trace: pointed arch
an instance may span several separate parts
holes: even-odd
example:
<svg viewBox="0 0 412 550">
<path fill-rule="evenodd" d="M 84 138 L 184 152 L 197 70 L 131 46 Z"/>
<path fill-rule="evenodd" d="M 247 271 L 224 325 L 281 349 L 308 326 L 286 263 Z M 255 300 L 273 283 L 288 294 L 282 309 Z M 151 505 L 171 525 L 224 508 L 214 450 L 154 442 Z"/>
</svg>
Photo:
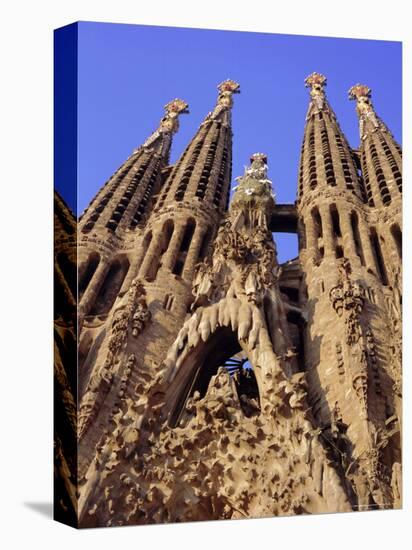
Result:
<svg viewBox="0 0 412 550">
<path fill-rule="evenodd" d="M 205 343 L 201 338 L 198 343 L 190 352 L 180 366 L 176 375 L 169 388 L 169 394 L 166 400 L 169 410 L 169 425 L 174 427 L 187 419 L 185 407 L 188 400 L 195 392 L 199 392 L 201 399 L 206 395 L 212 377 L 217 374 L 219 367 L 225 366 L 229 361 L 228 372 L 230 373 L 234 357 L 243 352 L 236 333 L 230 327 L 222 326 L 213 331 Z M 240 400 L 244 387 L 244 380 L 239 376 L 234 383 Z M 261 402 L 255 375 L 251 373 L 250 377 L 252 381 L 251 387 L 255 387 L 255 396 L 257 403 Z"/>
</svg>

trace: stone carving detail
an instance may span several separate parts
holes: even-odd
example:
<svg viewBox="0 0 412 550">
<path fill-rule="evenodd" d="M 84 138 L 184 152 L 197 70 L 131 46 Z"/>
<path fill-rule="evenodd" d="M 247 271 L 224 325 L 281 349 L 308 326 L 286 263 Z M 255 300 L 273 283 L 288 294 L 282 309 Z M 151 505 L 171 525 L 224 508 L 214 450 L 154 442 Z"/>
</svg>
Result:
<svg viewBox="0 0 412 550">
<path fill-rule="evenodd" d="M 314 72 L 305 79 L 305 86 L 310 88 L 310 92 L 311 100 L 307 114 L 306 119 L 308 120 L 312 115 L 324 110 L 324 109 L 328 111 L 328 113 L 332 114 L 332 112 L 329 108 L 327 102 L 325 93 L 324 88 L 327 84 L 327 80 L 325 76 L 319 73 Z"/>
<path fill-rule="evenodd" d="M 115 305 L 113 311 L 109 337 L 107 346 L 108 350 L 104 364 L 92 373 L 86 390 L 81 402 L 78 417 L 78 437 L 82 438 L 97 414 L 102 404 L 110 390 L 119 365 L 118 355 L 126 342 L 130 325 L 132 334 L 135 338 L 143 329 L 150 316 L 144 296 L 146 291 L 138 279 L 134 279 L 127 293 Z"/>
<path fill-rule="evenodd" d="M 339 266 L 339 283 L 331 289 L 329 295 L 332 305 L 338 315 L 344 319 L 345 325 L 346 344 L 349 346 L 351 356 L 352 368 L 352 385 L 362 406 L 362 414 L 367 416 L 368 406 L 368 360 L 367 345 L 364 341 L 364 337 L 362 323 L 360 318 L 364 305 L 366 293 L 364 287 L 350 279 L 351 269 L 350 263 L 347 259 L 343 259 Z"/>
<path fill-rule="evenodd" d="M 162 134 L 172 134 L 177 132 L 179 128 L 179 122 L 178 118 L 180 114 L 189 114 L 188 105 L 185 101 L 176 98 L 170 102 L 164 107 L 166 114 L 161 120 L 158 128 L 145 142 L 142 147 L 147 149 L 151 147 Z"/>
<path fill-rule="evenodd" d="M 349 276 L 351 272 L 350 262 L 345 258 L 339 266 L 339 283 L 331 289 L 329 294 L 332 305 L 338 315 L 345 317 L 346 333 L 346 343 L 351 346 L 359 342 L 362 335 L 361 325 L 359 320 L 359 316 L 363 309 L 366 293 L 364 287 L 357 283 L 350 280 Z"/>
<path fill-rule="evenodd" d="M 389 342 L 390 362 L 393 381 L 393 388 L 395 393 L 398 397 L 402 397 L 402 331 L 401 296 L 395 285 L 395 292 L 391 295 L 387 295 L 385 299 L 389 322 Z"/>
<path fill-rule="evenodd" d="M 360 132 L 360 136 L 362 140 L 366 139 L 368 133 L 373 132 L 379 129 L 387 131 L 386 127 L 375 113 L 371 100 L 371 89 L 367 86 L 360 84 L 356 84 L 350 88 L 348 93 L 351 100 L 356 100 L 356 108 L 359 118 Z"/>
<path fill-rule="evenodd" d="M 342 352 L 342 346 L 338 341 L 335 346 L 336 350 L 337 363 L 337 367 L 340 380 L 341 381 L 343 381 L 345 374 L 344 360 Z"/>
<path fill-rule="evenodd" d="M 218 119 L 221 114 L 226 111 L 230 111 L 233 105 L 233 94 L 237 94 L 240 93 L 240 85 L 236 82 L 229 79 L 218 85 L 219 96 L 218 94 L 217 104 L 214 110 L 206 117 L 205 121 L 210 120 L 214 120 Z"/>
</svg>

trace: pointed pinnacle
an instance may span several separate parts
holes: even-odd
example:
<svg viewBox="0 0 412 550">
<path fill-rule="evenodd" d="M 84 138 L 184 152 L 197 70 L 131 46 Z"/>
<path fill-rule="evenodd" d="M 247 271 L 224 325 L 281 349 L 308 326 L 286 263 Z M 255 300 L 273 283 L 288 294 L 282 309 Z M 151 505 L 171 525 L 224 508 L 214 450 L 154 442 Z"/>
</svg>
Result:
<svg viewBox="0 0 412 550">
<path fill-rule="evenodd" d="M 322 89 L 323 89 L 323 87 L 327 85 L 327 78 L 323 75 L 319 73 L 315 72 L 314 72 L 307 76 L 306 78 L 304 82 L 305 82 L 305 87 L 312 88 L 316 87 Z"/>
</svg>

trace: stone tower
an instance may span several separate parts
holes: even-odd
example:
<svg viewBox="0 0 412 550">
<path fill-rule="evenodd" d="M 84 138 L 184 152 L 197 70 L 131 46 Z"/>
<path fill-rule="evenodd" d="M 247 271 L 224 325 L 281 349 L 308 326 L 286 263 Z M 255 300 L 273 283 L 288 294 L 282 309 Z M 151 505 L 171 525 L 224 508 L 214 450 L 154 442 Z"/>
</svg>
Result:
<svg viewBox="0 0 412 550">
<path fill-rule="evenodd" d="M 392 506 L 391 485 L 392 474 L 399 466 L 399 432 L 400 412 L 398 406 L 399 375 L 394 361 L 385 350 L 389 348 L 387 328 L 392 321 L 391 308 L 399 312 L 399 303 L 393 304 L 395 290 L 388 283 L 389 255 L 396 251 L 397 231 L 381 231 L 391 207 L 390 200 L 383 201 L 376 178 L 384 173 L 392 193 L 399 191 L 394 179 L 389 180 L 389 156 L 383 157 L 383 141 L 389 142 L 389 133 L 373 115 L 370 103 L 362 96 L 360 108 L 362 143 L 358 154 L 350 148 L 325 95 L 326 77 L 315 72 L 304 81 L 310 89 L 310 103 L 307 115 L 301 158 L 297 207 L 299 220 L 300 259 L 305 281 L 302 300 L 306 300 L 305 361 L 311 407 L 318 424 L 324 429 L 329 429 L 345 449 L 341 466 L 344 471 L 348 494 L 352 494 L 353 506 L 362 509 Z M 350 94 L 360 98 L 365 87 L 355 86 Z M 390 453 L 382 450 L 393 437 Z M 385 261 L 382 244 L 387 242 L 388 251 Z M 392 140 L 388 153 L 398 151 Z M 379 159 L 371 154 L 377 147 L 379 141 Z M 395 265 L 399 266 L 399 256 Z"/>
<path fill-rule="evenodd" d="M 165 105 L 166 114 L 162 119 L 158 128 L 141 147 L 137 148 L 125 162 L 111 177 L 97 194 L 81 217 L 79 223 L 79 279 L 80 327 L 86 317 L 95 318 L 107 315 L 123 285 L 127 289 L 131 279 L 126 277 L 135 259 L 133 251 L 138 244 L 143 223 L 149 214 L 153 205 L 153 197 L 158 192 L 170 169 L 168 165 L 173 133 L 179 129 L 178 116 L 189 111 L 187 104 L 178 98 Z"/>
<path fill-rule="evenodd" d="M 109 189 L 98 194 L 82 218 L 81 228 L 85 268 L 80 267 L 80 287 L 85 273 L 89 274 L 91 261 L 96 266 L 96 246 L 111 247 L 104 261 L 100 260 L 81 297 L 80 312 L 85 314 L 80 342 L 79 381 L 80 408 L 79 415 L 80 456 L 79 463 L 81 475 L 85 473 L 90 464 L 95 448 L 116 411 L 122 379 L 130 377 L 130 393 L 134 392 L 132 371 L 120 358 L 132 355 L 138 357 L 137 369 L 143 366 L 156 372 L 187 314 L 192 300 L 192 281 L 196 264 L 204 258 L 227 204 L 230 190 L 232 143 L 231 119 L 232 95 L 239 92 L 239 84 L 228 80 L 219 85 L 219 94 L 216 107 L 208 114 L 194 137 L 174 167 L 167 167 L 172 133 L 177 130 L 177 114 L 187 112 L 187 105 L 180 100 L 175 100 L 166 106 L 167 113 L 159 128 L 105 186 Z M 121 329 L 129 312 L 133 329 L 129 339 Z M 110 193 L 109 201 L 101 213 L 95 214 L 96 207 Z M 135 303 L 128 304 L 129 296 L 134 296 Z M 113 374 L 113 363 L 120 366 Z"/>
<path fill-rule="evenodd" d="M 84 527 L 319 513 L 401 507 L 401 303 L 401 149 L 372 106 L 370 88 L 357 84 L 350 89 L 349 98 L 356 100 L 360 126 L 360 146 L 351 148 L 325 95 L 326 77 L 314 72 L 304 81 L 310 93 L 302 146 L 296 204 L 277 204 L 269 177 L 267 155 L 255 152 L 243 176 L 238 177 L 230 205 L 232 143 L 231 110 L 239 85 L 230 79 L 219 85 L 218 100 L 175 165 L 169 166 L 171 140 L 178 127 L 178 115 L 187 112 L 187 103 L 177 99 L 169 103 L 158 129 L 129 158 L 98 193 L 77 224 L 62 201 L 56 197 L 56 298 L 68 307 L 56 309 L 56 461 L 57 489 L 63 509 L 72 508 L 72 522 Z M 299 257 L 279 265 L 273 231 L 298 233 Z M 73 270 L 78 242 L 78 320 L 76 324 L 76 283 Z M 78 379 L 70 368 L 77 340 Z M 69 437 L 61 438 L 58 430 L 65 429 Z"/>
</svg>

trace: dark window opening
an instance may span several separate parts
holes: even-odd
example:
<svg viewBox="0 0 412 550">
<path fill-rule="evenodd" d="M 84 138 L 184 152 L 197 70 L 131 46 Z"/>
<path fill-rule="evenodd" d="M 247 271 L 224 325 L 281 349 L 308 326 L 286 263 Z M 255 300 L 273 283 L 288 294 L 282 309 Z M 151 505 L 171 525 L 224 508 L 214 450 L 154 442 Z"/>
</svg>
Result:
<svg viewBox="0 0 412 550">
<path fill-rule="evenodd" d="M 297 353 L 297 362 L 300 373 L 305 371 L 304 337 L 304 325 L 302 317 L 298 313 L 294 311 L 289 311 L 287 315 L 287 320 L 289 327 L 290 336 L 292 345 L 294 349 Z"/>
<path fill-rule="evenodd" d="M 168 248 L 173 234 L 174 228 L 174 224 L 172 220 L 167 220 L 163 226 L 159 244 L 157 246 L 157 253 L 153 259 L 153 261 L 148 270 L 145 276 L 147 281 L 153 281 L 156 277 L 159 269 L 161 265 L 161 260 Z"/>
<path fill-rule="evenodd" d="M 64 277 L 64 278 L 68 285 L 72 295 L 75 301 L 77 298 L 77 273 L 75 265 L 67 256 L 65 253 L 59 253 L 57 256 L 57 262 Z"/>
<path fill-rule="evenodd" d="M 290 301 L 297 303 L 299 302 L 299 290 L 296 288 L 281 286 L 280 291 L 288 297 Z"/>
<path fill-rule="evenodd" d="M 400 258 L 402 258 L 402 233 L 400 229 L 398 224 L 393 224 L 390 229 L 392 236 L 396 245 L 397 251 Z"/>
<path fill-rule="evenodd" d="M 203 260 L 206 256 L 208 252 L 209 246 L 212 238 L 213 230 L 210 226 L 205 233 L 203 237 L 202 242 L 199 253 L 199 261 Z"/>
<path fill-rule="evenodd" d="M 372 227 L 370 235 L 370 240 L 372 248 L 374 253 L 376 268 L 378 274 L 380 278 L 383 285 L 388 286 L 388 281 L 387 274 L 382 253 L 378 237 L 375 229 Z"/>
<path fill-rule="evenodd" d="M 218 373 L 219 367 L 226 369 L 235 387 L 243 411 L 246 416 L 258 414 L 260 410 L 260 401 L 257 382 L 253 370 L 248 363 L 247 358 L 242 351 L 236 335 L 230 328 L 222 327 L 217 330 L 206 343 L 200 342 L 201 349 L 198 349 L 199 365 L 191 365 L 189 357 L 187 365 L 183 364 L 181 368 L 188 367 L 187 375 L 182 375 L 185 379 L 180 381 L 182 390 L 176 400 L 170 419 L 170 425 L 173 427 L 186 424 L 192 413 L 186 407 L 189 398 L 193 397 L 196 391 L 200 400 L 206 395 L 212 378 Z"/>
<path fill-rule="evenodd" d="M 101 286 L 95 302 L 90 310 L 89 314 L 90 316 L 105 315 L 109 313 L 118 295 L 129 268 L 129 262 L 126 257 L 115 259 L 112 263 Z"/>
<path fill-rule="evenodd" d="M 187 222 L 184 234 L 181 242 L 179 251 L 173 268 L 172 273 L 180 276 L 183 272 L 187 254 L 192 240 L 196 225 L 196 221 L 190 218 Z"/>
<path fill-rule="evenodd" d="M 184 263 L 185 263 L 183 259 L 179 259 L 177 260 L 176 260 L 172 273 L 178 276 L 181 276 L 184 268 Z"/>
<path fill-rule="evenodd" d="M 362 266 L 365 266 L 365 261 L 359 228 L 359 221 L 358 216 L 356 212 L 352 212 L 350 218 L 351 225 L 352 231 L 355 247 L 356 253 L 360 259 Z"/>
<path fill-rule="evenodd" d="M 98 265 L 100 261 L 100 256 L 96 253 L 91 253 L 87 261 L 87 265 L 83 270 L 83 272 L 80 278 L 78 287 L 79 299 L 81 299 L 96 270 Z"/>
<path fill-rule="evenodd" d="M 330 211 L 332 223 L 333 232 L 335 237 L 340 237 L 342 236 L 341 232 L 339 214 L 337 210 L 336 205 L 332 204 L 330 207 Z"/>
<path fill-rule="evenodd" d="M 174 301 L 174 296 L 170 294 L 166 294 L 165 297 L 164 301 L 163 306 L 165 310 L 169 311 L 172 309 Z"/>
<path fill-rule="evenodd" d="M 337 247 L 336 245 L 335 254 L 336 258 L 342 258 L 344 254 L 343 255 L 343 250 L 342 246 L 338 245 Z"/>
</svg>

